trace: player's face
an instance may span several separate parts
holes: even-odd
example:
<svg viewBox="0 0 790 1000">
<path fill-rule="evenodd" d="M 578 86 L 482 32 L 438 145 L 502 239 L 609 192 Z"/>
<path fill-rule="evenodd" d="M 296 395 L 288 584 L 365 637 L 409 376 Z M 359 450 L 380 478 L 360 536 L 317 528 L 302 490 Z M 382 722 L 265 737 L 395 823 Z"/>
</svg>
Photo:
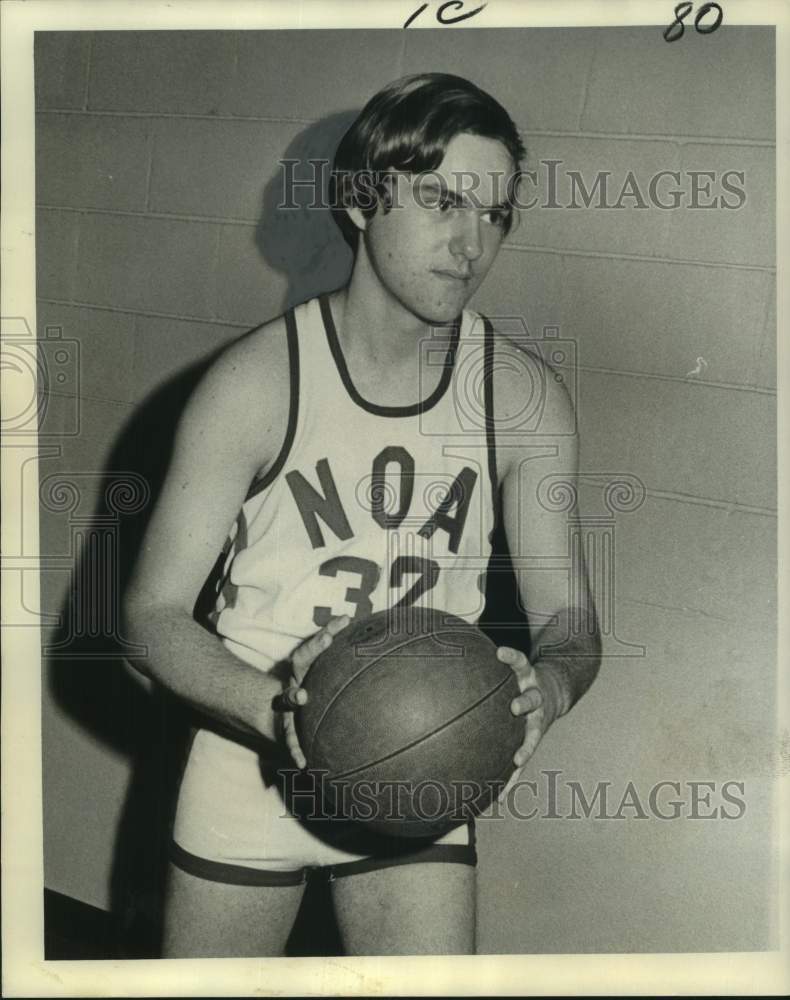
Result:
<svg viewBox="0 0 790 1000">
<path fill-rule="evenodd" d="M 504 236 L 507 184 L 516 168 L 505 146 L 497 141 L 463 132 L 449 143 L 438 170 L 420 175 L 398 174 L 393 191 L 393 207 L 386 213 L 380 208 L 368 223 L 364 235 L 366 251 L 378 282 L 401 306 L 424 321 L 441 323 L 454 320 L 484 279 L 495 258 Z"/>
</svg>

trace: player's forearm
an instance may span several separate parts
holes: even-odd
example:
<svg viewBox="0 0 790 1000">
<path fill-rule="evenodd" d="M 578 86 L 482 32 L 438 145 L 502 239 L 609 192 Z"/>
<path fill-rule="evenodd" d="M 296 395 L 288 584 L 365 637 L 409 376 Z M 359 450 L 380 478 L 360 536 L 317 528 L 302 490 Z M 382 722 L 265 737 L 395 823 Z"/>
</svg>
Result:
<svg viewBox="0 0 790 1000">
<path fill-rule="evenodd" d="M 246 737 L 276 739 L 276 712 L 272 703 L 283 687 L 276 678 L 245 663 L 228 651 L 217 638 L 205 630 L 181 609 L 128 604 L 125 610 L 128 634 L 131 640 L 146 647 L 146 655 L 131 661 L 137 669 L 198 710 L 211 716 L 227 727 Z"/>
<path fill-rule="evenodd" d="M 602 649 L 600 631 L 595 613 L 576 608 L 572 609 L 566 608 L 557 617 L 555 622 L 545 626 L 538 632 L 533 644 L 533 666 L 547 677 L 556 695 L 558 716 L 566 714 L 591 686 L 600 668 Z"/>
</svg>

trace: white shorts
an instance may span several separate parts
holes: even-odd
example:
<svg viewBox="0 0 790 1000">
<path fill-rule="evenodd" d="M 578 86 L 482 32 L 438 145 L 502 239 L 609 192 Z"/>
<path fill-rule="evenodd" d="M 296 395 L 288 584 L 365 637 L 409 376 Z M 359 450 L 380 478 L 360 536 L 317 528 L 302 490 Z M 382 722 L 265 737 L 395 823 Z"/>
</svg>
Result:
<svg viewBox="0 0 790 1000">
<path fill-rule="evenodd" d="M 317 799 L 310 777 L 261 758 L 257 751 L 207 729 L 196 730 L 180 787 L 170 855 L 174 864 L 195 876 L 229 884 L 252 885 L 292 885 L 304 882 L 309 871 L 322 870 L 330 878 L 401 864 L 430 861 L 476 864 L 474 825 L 470 820 L 434 840 L 387 837 L 368 832 L 362 824 L 333 817 L 315 816 Z"/>
</svg>

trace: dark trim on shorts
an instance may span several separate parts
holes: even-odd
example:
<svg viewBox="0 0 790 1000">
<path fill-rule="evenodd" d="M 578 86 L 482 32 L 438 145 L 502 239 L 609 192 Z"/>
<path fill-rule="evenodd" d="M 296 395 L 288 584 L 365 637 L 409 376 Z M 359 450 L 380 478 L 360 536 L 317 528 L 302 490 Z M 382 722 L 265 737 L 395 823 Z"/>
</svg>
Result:
<svg viewBox="0 0 790 1000">
<path fill-rule="evenodd" d="M 189 874 L 205 880 L 233 885 L 250 886 L 290 886 L 302 884 L 306 876 L 306 868 L 301 868 L 288 871 L 268 871 L 222 862 L 218 862 L 202 858 L 185 850 L 175 842 L 171 842 L 169 856 L 172 863 Z"/>
<path fill-rule="evenodd" d="M 292 307 L 286 311 L 284 316 L 286 326 L 289 361 L 289 375 L 290 393 L 288 423 L 285 437 L 279 453 L 273 465 L 258 479 L 251 484 L 244 501 L 245 503 L 254 497 L 273 482 L 281 471 L 291 450 L 296 430 L 299 407 L 300 367 L 298 337 L 294 311 Z"/>
<path fill-rule="evenodd" d="M 297 869 L 281 871 L 259 869 L 205 859 L 188 852 L 175 842 L 171 842 L 169 856 L 174 865 L 189 874 L 202 879 L 232 885 L 268 887 L 279 886 L 293 886 L 305 883 L 309 873 L 321 874 L 330 881 L 338 878 L 412 863 L 453 863 L 477 867 L 476 840 L 474 822 L 469 822 L 469 840 L 468 845 L 448 844 L 431 844 L 409 853 L 394 855 L 373 856 L 353 861 L 324 866 L 307 866 Z"/>
</svg>

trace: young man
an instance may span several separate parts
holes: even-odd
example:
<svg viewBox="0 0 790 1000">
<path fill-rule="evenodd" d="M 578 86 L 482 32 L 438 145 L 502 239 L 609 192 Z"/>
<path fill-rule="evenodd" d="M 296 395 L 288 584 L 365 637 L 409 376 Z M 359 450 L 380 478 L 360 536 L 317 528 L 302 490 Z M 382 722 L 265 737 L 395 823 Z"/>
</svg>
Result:
<svg viewBox="0 0 790 1000">
<path fill-rule="evenodd" d="M 182 780 L 173 836 L 165 934 L 166 956 L 254 956 L 282 954 L 310 871 L 329 876 L 343 945 L 352 954 L 474 953 L 475 943 L 475 852 L 473 827 L 459 826 L 434 842 L 391 844 L 357 824 L 301 817 L 293 788 L 277 776 L 290 754 L 300 767 L 305 764 L 290 720 L 307 693 L 297 686 L 311 663 L 349 621 L 398 604 L 424 603 L 475 622 L 482 612 L 481 592 L 498 505 L 512 552 L 521 552 L 524 532 L 543 556 L 567 551 L 567 516 L 538 503 L 536 484 L 551 472 L 572 476 L 576 467 L 576 438 L 551 430 L 567 426 L 572 413 L 567 393 L 556 377 L 544 377 L 538 461 L 532 433 L 517 428 L 538 365 L 465 306 L 484 279 L 512 222 L 516 177 L 524 151 L 511 118 L 495 100 L 464 79 L 437 73 L 397 80 L 371 99 L 340 144 L 333 172 L 339 220 L 356 253 L 348 286 L 304 305 L 254 331 L 227 349 L 203 379 L 183 415 L 172 462 L 126 602 L 131 636 L 150 650 L 142 669 L 202 713 Z M 567 576 L 525 566 L 517 572 L 523 603 L 529 598 L 532 664 L 523 652 L 503 646 L 497 655 L 517 673 L 521 692 L 511 711 L 525 717 L 525 737 L 513 764 L 521 769 L 548 728 L 588 688 L 599 666 L 599 641 L 585 580 L 574 580 L 577 608 L 569 608 Z M 224 577 L 213 617 L 216 636 L 193 620 L 194 601 L 225 539 Z M 469 427 L 470 373 L 483 398 L 481 420 Z M 507 428 L 507 440 L 496 448 L 497 427 Z M 543 648 L 564 641 L 562 653 Z"/>
</svg>

